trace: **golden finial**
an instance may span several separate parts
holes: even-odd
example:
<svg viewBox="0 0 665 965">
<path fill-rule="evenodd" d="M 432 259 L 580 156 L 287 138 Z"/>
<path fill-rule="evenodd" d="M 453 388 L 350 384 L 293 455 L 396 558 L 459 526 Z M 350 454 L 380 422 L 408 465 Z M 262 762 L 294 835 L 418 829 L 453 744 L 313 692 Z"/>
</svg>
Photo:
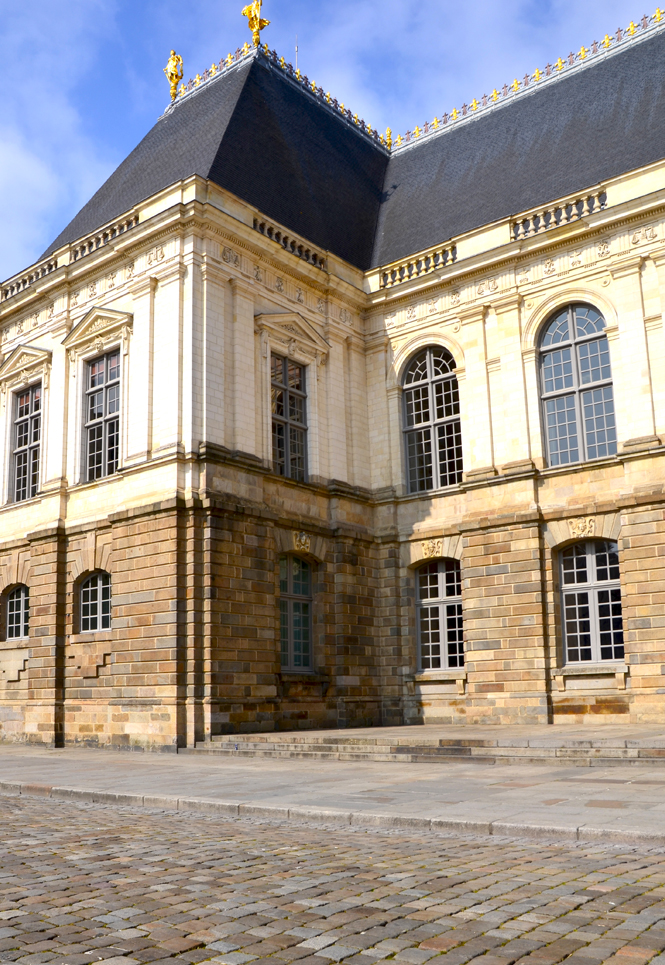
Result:
<svg viewBox="0 0 665 965">
<path fill-rule="evenodd" d="M 182 82 L 183 74 L 183 62 L 182 57 L 176 54 L 174 50 L 171 50 L 169 59 L 164 71 L 170 86 L 171 98 L 174 102 L 176 98 L 178 83 Z"/>
<path fill-rule="evenodd" d="M 515 92 L 518 92 L 520 88 L 520 84 L 518 80 L 515 78 L 512 84 L 510 85 L 512 90 Z"/>
<path fill-rule="evenodd" d="M 343 115 L 345 112 L 345 106 L 343 102 L 340 105 L 340 110 Z"/>
<path fill-rule="evenodd" d="M 269 54 L 269 48 L 266 42 L 263 45 L 264 54 L 265 52 L 266 56 Z"/>
<path fill-rule="evenodd" d="M 314 80 L 312 80 L 311 85 L 310 84 L 312 92 L 316 92 L 317 86 L 316 88 L 316 84 Z"/>
<path fill-rule="evenodd" d="M 632 19 L 628 27 L 628 32 L 631 36 L 634 35 L 636 31 L 636 27 Z"/>
<path fill-rule="evenodd" d="M 388 127 L 386 133 L 386 145 L 389 151 L 392 147 L 392 133 L 391 128 Z"/>
<path fill-rule="evenodd" d="M 473 111 L 476 111 L 479 105 L 477 100 L 474 96 L 474 98 L 471 102 L 471 107 Z"/>
<path fill-rule="evenodd" d="M 367 132 L 371 137 L 372 133 L 372 128 L 370 124 L 367 124 Z"/>
<path fill-rule="evenodd" d="M 331 101 L 331 97 L 330 92 L 327 92 L 325 98 L 327 104 L 330 105 Z"/>
<path fill-rule="evenodd" d="M 358 114 L 356 113 L 353 118 L 356 125 L 359 123 Z"/>
<path fill-rule="evenodd" d="M 655 13 L 654 18 L 656 22 L 660 22 L 663 16 L 663 12 L 658 8 L 657 8 Z"/>
<path fill-rule="evenodd" d="M 559 71 L 563 70 L 565 65 L 564 62 L 561 57 L 559 57 L 555 64 L 555 68 Z"/>
<path fill-rule="evenodd" d="M 285 59 L 282 55 L 279 62 L 282 69 L 285 69 L 285 63 L 286 65 Z"/>
<path fill-rule="evenodd" d="M 603 39 L 602 44 L 605 48 L 609 48 L 611 44 L 611 39 L 607 33 Z"/>
<path fill-rule="evenodd" d="M 438 119 L 435 115 L 432 125 L 435 130 L 438 129 L 439 123 Z"/>
<path fill-rule="evenodd" d="M 542 76 L 542 71 L 538 68 L 537 67 L 533 75 L 533 79 L 537 82 L 539 81 Z"/>
<path fill-rule="evenodd" d="M 414 135 L 417 139 L 418 138 L 421 132 L 421 130 L 417 124 L 414 130 Z"/>
<path fill-rule="evenodd" d="M 491 97 L 491 99 L 495 102 L 497 101 L 499 96 L 498 92 L 495 87 L 492 92 Z"/>
<path fill-rule="evenodd" d="M 201 82 L 201 76 L 197 73 L 194 80 L 195 86 L 199 86 Z"/>
<path fill-rule="evenodd" d="M 458 116 L 458 112 L 459 113 L 456 107 L 455 107 L 451 113 L 451 116 L 453 120 L 456 120 Z"/>
<path fill-rule="evenodd" d="M 185 86 L 183 82 L 180 87 L 178 92 L 181 97 L 185 95 L 187 91 Z"/>
<path fill-rule="evenodd" d="M 400 133 L 397 138 L 397 146 L 400 146 L 402 142 L 402 137 Z"/>
<path fill-rule="evenodd" d="M 226 62 L 228 66 L 231 66 L 233 62 L 233 56 L 230 52 L 226 57 Z"/>
<path fill-rule="evenodd" d="M 579 52 L 579 58 L 583 61 L 586 57 L 589 51 L 588 50 L 583 44 Z"/>
<path fill-rule="evenodd" d="M 297 68 L 295 74 L 296 77 L 299 81 L 301 78 L 301 73 L 299 69 L 300 68 Z"/>
<path fill-rule="evenodd" d="M 245 55 L 249 52 L 250 48 L 248 42 L 244 42 L 242 50 L 244 55 Z"/>
<path fill-rule="evenodd" d="M 248 17 L 248 26 L 252 33 L 252 37 L 254 47 L 258 47 L 260 43 L 260 31 L 269 25 L 270 21 L 261 18 L 261 14 L 262 0 L 254 0 L 242 9 L 242 15 Z"/>
<path fill-rule="evenodd" d="M 209 73 L 214 77 L 216 74 L 217 70 L 217 66 L 213 61 L 213 63 L 209 69 Z"/>
</svg>

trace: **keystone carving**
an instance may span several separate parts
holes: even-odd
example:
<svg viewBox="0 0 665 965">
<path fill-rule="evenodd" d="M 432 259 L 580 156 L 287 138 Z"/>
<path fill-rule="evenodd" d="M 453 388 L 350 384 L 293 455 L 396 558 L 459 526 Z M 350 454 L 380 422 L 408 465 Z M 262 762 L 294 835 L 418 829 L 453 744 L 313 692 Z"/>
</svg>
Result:
<svg viewBox="0 0 665 965">
<path fill-rule="evenodd" d="M 424 558 L 431 558 L 443 556 L 443 541 L 440 537 L 436 539 L 432 538 L 422 542 L 422 550 Z"/>
<path fill-rule="evenodd" d="M 311 536 L 304 532 L 294 533 L 294 547 L 296 551 L 301 552 L 309 553 L 311 545 Z"/>
<path fill-rule="evenodd" d="M 578 539 L 593 537 L 595 533 L 595 519 L 592 517 L 568 520 L 568 524 L 571 538 Z"/>
</svg>

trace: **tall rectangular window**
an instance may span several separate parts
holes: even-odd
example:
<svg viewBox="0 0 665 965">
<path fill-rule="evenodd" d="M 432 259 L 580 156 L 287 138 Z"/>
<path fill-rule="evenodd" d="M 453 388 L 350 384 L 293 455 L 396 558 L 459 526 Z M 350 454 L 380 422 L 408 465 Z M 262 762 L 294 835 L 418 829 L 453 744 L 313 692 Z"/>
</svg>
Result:
<svg viewBox="0 0 665 965">
<path fill-rule="evenodd" d="M 418 570 L 418 593 L 417 616 L 420 649 L 419 668 L 424 671 L 464 667 L 464 654 L 461 570 L 459 562 L 453 559 L 443 559 L 423 566 Z"/>
<path fill-rule="evenodd" d="M 273 470 L 280 475 L 300 481 L 306 481 L 307 465 L 307 434 L 305 368 L 289 359 L 273 354 L 271 358 L 272 447 Z"/>
<path fill-rule="evenodd" d="M 39 490 L 42 407 L 41 382 L 15 395 L 15 404 L 13 462 L 13 496 L 15 501 L 21 501 L 35 496 Z"/>
<path fill-rule="evenodd" d="M 112 474 L 117 471 L 119 459 L 120 417 L 120 351 L 117 349 L 88 363 L 85 403 L 86 463 L 86 481 L 92 481 Z"/>
<path fill-rule="evenodd" d="M 296 557 L 284 556 L 279 560 L 280 572 L 280 624 L 281 668 L 286 671 L 296 671 L 310 670 L 312 665 L 311 644 L 312 571 L 309 563 Z"/>
</svg>

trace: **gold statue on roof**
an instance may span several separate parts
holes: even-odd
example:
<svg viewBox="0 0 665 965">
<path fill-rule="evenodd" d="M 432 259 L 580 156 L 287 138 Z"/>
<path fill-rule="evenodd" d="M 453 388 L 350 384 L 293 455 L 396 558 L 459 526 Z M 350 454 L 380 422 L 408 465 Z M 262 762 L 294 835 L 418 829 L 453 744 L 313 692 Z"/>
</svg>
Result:
<svg viewBox="0 0 665 965">
<path fill-rule="evenodd" d="M 248 24 L 249 28 L 252 32 L 253 42 L 254 47 L 258 47 L 260 43 L 260 31 L 269 25 L 271 21 L 261 18 L 261 14 L 262 0 L 253 0 L 253 2 L 244 7 L 242 11 L 242 15 L 248 17 Z"/>
<path fill-rule="evenodd" d="M 171 98 L 174 102 L 176 98 L 178 84 L 183 79 L 183 60 L 181 56 L 177 55 L 175 51 L 171 50 L 169 59 L 164 71 L 170 86 Z"/>
</svg>

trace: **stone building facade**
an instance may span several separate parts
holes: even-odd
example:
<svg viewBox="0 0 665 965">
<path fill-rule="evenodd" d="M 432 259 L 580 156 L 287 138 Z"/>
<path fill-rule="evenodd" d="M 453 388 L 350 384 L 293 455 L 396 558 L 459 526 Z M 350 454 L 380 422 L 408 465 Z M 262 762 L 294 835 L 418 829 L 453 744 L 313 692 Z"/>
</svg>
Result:
<svg viewBox="0 0 665 965">
<path fill-rule="evenodd" d="M 665 331 L 665 145 L 662 103 L 664 35 L 659 18 L 646 18 L 640 28 L 517 89 L 390 146 L 263 49 L 242 52 L 182 97 L 34 267 L 2 285 L 0 299 L 0 739 L 174 749 L 226 732 L 432 722 L 560 724 L 665 720 Z M 585 103 L 596 84 L 588 134 L 596 153 L 577 171 L 556 123 L 575 143 L 565 105 Z M 189 138 L 195 126 L 217 134 L 208 156 L 177 172 L 163 156 L 167 138 Z M 527 126 L 548 155 L 506 164 Z M 292 137 L 301 137 L 301 168 L 292 171 L 284 160 Z M 252 165 L 284 189 L 268 198 Z M 244 175 L 236 165 L 236 138 L 245 144 Z M 615 83 L 630 74 L 634 104 Z M 504 131 L 505 153 L 497 152 L 492 124 Z M 464 211 L 450 200 L 468 183 Z M 616 109 L 626 130 L 605 123 Z M 490 180 L 493 197 L 477 198 Z"/>
</svg>

